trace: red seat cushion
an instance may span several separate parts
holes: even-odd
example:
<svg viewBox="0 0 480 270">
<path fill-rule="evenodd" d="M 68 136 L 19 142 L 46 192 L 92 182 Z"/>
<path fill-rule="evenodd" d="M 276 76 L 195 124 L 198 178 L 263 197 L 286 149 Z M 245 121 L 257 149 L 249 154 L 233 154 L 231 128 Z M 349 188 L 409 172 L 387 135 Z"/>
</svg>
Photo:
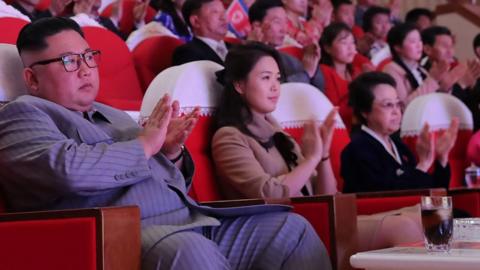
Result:
<svg viewBox="0 0 480 270">
<path fill-rule="evenodd" d="M 201 116 L 197 124 L 187 140 L 186 145 L 192 156 L 195 166 L 195 170 L 193 178 L 193 185 L 189 193 L 193 198 L 200 202 L 217 200 L 221 199 L 221 197 L 216 178 L 213 161 L 211 157 L 211 148 L 210 150 L 211 139 L 213 135 L 211 128 L 212 120 L 211 116 Z"/>
<path fill-rule="evenodd" d="M 328 203 L 321 203 L 317 202 L 307 203 L 303 202 L 297 204 L 293 203 L 294 208 L 293 211 L 301 215 L 308 220 L 315 230 L 321 239 L 327 249 L 330 254 L 331 252 L 331 229 L 330 224 L 326 221 L 330 220 L 329 211 L 329 207 Z"/>
<path fill-rule="evenodd" d="M 44 270 L 92 270 L 96 269 L 96 262 L 97 244 L 95 240 L 96 232 L 96 225 L 94 218 L 83 218 L 54 219 L 30 221 L 0 222 L 0 237 L 1 241 L 0 250 L 0 269 L 31 270 L 29 269 Z M 18 256 L 22 254 L 25 256 Z"/>
<path fill-rule="evenodd" d="M 123 110 L 134 110 L 139 111 L 143 97 L 143 92 L 141 89 L 134 66 L 132 55 L 124 41 L 113 33 L 105 29 L 98 27 L 83 27 L 85 37 L 92 49 L 97 49 L 101 51 L 101 61 L 99 66 L 100 82 L 100 89 L 97 97 L 97 101 L 110 105 Z"/>
<path fill-rule="evenodd" d="M 456 209 L 459 209 L 464 211 L 468 213 L 473 217 L 480 217 L 480 192 L 476 191 L 471 191 L 473 192 L 467 192 L 463 193 L 453 194 L 452 197 L 453 204 Z"/>
<path fill-rule="evenodd" d="M 145 92 L 152 80 L 162 71 L 172 65 L 172 55 L 175 48 L 183 44 L 182 40 L 168 36 L 155 36 L 146 39 L 136 46 L 132 53 L 138 77 L 142 87 L 143 92 Z"/>
<path fill-rule="evenodd" d="M 0 38 L 0 43 L 4 43 L 11 44 L 15 45 L 20 31 L 28 22 L 24 20 L 17 18 L 6 17 L 2 17 L 1 19 L 0 17 L 0 27 L 1 31 Z"/>
</svg>

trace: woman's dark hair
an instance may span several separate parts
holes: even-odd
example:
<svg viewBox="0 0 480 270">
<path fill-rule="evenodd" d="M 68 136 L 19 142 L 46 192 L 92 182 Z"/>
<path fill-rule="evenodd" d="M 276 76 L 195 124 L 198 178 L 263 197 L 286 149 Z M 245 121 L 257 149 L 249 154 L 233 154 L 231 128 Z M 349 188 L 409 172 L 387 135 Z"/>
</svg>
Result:
<svg viewBox="0 0 480 270">
<path fill-rule="evenodd" d="M 174 24 L 175 28 L 180 36 L 189 35 L 189 30 L 187 24 L 187 19 L 186 17 L 184 22 L 181 17 L 178 14 L 175 8 L 174 2 L 171 0 L 159 0 L 158 3 L 158 10 L 162 10 L 161 11 L 166 13 L 171 16 Z"/>
<path fill-rule="evenodd" d="M 419 31 L 414 25 L 407 23 L 399 24 L 391 28 L 387 36 L 387 41 L 390 48 L 393 61 L 402 67 L 402 69 L 406 72 L 408 80 L 413 89 L 416 89 L 419 85 L 417 81 L 414 76 L 410 70 L 401 59 L 395 49 L 396 46 L 402 47 L 405 40 L 408 34 L 414 31 Z"/>
<path fill-rule="evenodd" d="M 389 74 L 381 72 L 368 72 L 360 75 L 353 80 L 349 85 L 349 106 L 352 107 L 355 117 L 359 120 L 360 124 L 366 124 L 366 120 L 362 113 L 367 113 L 371 112 L 374 99 L 373 91 L 378 85 L 383 84 L 387 84 L 395 88 L 396 86 L 395 80 Z"/>
<path fill-rule="evenodd" d="M 253 42 L 243 45 L 239 45 L 230 50 L 226 56 L 225 65 L 225 70 L 221 73 L 224 77 L 220 79 L 224 84 L 224 90 L 213 119 L 213 129 L 215 131 L 225 126 L 232 126 L 237 128 L 242 132 L 254 138 L 256 138 L 247 128 L 247 124 L 251 123 L 252 119 L 252 113 L 248 105 L 242 96 L 235 90 L 234 83 L 247 79 L 248 76 L 260 59 L 264 57 L 272 57 L 276 62 L 280 70 L 282 77 L 284 76 L 281 59 L 279 53 L 274 49 L 261 43 Z M 297 155 L 293 152 L 294 144 L 283 132 L 277 132 L 272 137 L 269 142 L 258 142 L 267 149 L 274 145 L 278 150 L 290 169 L 297 165 Z"/>
<path fill-rule="evenodd" d="M 373 28 L 373 20 L 376 15 L 382 14 L 387 16 L 390 17 L 390 13 L 391 13 L 390 9 L 383 7 L 377 6 L 373 6 L 369 8 L 368 8 L 366 12 L 364 13 L 363 18 L 362 27 L 365 33 L 366 32 L 371 32 Z"/>
<path fill-rule="evenodd" d="M 346 32 L 352 34 L 351 28 L 344 23 L 340 22 L 332 23 L 325 28 L 320 39 L 321 55 L 322 53 L 321 59 L 321 63 L 333 67 L 333 59 L 331 55 L 327 52 L 326 47 L 331 47 L 336 38 L 343 32 Z M 347 66 L 348 71 L 351 72 L 353 67 L 349 63 Z"/>
<path fill-rule="evenodd" d="M 235 90 L 234 83 L 247 79 L 249 74 L 260 59 L 267 56 L 273 57 L 280 69 L 283 78 L 284 74 L 279 53 L 274 49 L 266 45 L 256 42 L 252 42 L 244 45 L 238 45 L 229 50 L 225 62 L 225 68 L 222 74 L 223 78 L 221 80 L 224 85 L 224 90 L 218 107 L 214 117 L 214 131 L 225 126 L 232 126 L 236 127 L 245 133 L 251 135 L 249 131 L 245 128 L 252 120 L 252 114 L 243 97 Z"/>
</svg>

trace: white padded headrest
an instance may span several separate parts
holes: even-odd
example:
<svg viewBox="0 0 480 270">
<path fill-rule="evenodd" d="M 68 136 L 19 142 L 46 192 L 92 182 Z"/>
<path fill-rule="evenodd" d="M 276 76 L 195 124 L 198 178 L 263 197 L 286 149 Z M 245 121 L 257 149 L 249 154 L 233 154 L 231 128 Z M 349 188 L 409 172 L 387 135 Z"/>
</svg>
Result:
<svg viewBox="0 0 480 270">
<path fill-rule="evenodd" d="M 404 113 L 401 126 L 401 136 L 413 136 L 418 135 L 425 123 L 429 123 L 431 131 L 435 131 L 448 128 L 451 122 L 451 119 L 455 117 L 459 120 L 459 129 L 468 130 L 473 130 L 473 119 L 471 111 L 458 99 L 449 94 L 443 93 L 433 93 L 417 97 L 411 101 L 407 107 Z"/>
<path fill-rule="evenodd" d="M 26 86 L 22 75 L 24 67 L 15 45 L 9 44 L 0 44 L 0 101 L 10 101 L 19 96 L 27 93 Z"/>
<path fill-rule="evenodd" d="M 172 99 L 180 101 L 181 111 L 185 112 L 190 110 L 197 106 L 201 108 L 201 113 L 206 114 L 216 107 L 223 88 L 216 80 L 215 72 L 224 68 L 220 65 L 211 61 L 196 61 L 166 69 L 156 76 L 149 86 L 144 96 L 141 107 L 140 116 L 143 118 L 148 117 L 157 103 L 164 94 L 168 93 Z"/>
<path fill-rule="evenodd" d="M 274 118 L 278 121 L 283 128 L 290 128 L 301 127 L 307 120 L 314 119 L 320 122 L 323 122 L 330 111 L 332 110 L 333 106 L 326 96 L 318 89 L 310 84 L 289 82 L 281 85 L 281 95 L 275 111 L 272 114 Z M 336 120 L 336 128 L 340 128 L 344 129 L 345 125 L 339 115 L 337 113 Z"/>
</svg>

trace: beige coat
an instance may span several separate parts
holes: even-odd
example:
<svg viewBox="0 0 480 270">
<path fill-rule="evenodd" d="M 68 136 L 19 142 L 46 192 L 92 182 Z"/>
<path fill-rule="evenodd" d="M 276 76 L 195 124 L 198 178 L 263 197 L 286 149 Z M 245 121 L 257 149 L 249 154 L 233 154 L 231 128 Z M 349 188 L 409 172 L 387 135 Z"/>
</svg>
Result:
<svg viewBox="0 0 480 270">
<path fill-rule="evenodd" d="M 287 186 L 282 183 L 285 174 L 289 173 L 287 165 L 276 147 L 269 148 L 268 151 L 254 138 L 243 133 L 235 127 L 222 127 L 215 134 L 212 141 L 212 153 L 221 188 L 226 199 L 257 198 L 278 198 L 289 197 L 289 190 Z M 294 151 L 298 157 L 297 163 L 299 163 L 304 159 L 296 142 Z M 311 194 L 313 193 L 311 184 L 308 183 L 307 188 Z M 282 130 L 278 126 L 278 131 Z M 315 176 L 310 179 L 316 179 Z M 302 196 L 299 192 L 298 196 Z"/>
</svg>

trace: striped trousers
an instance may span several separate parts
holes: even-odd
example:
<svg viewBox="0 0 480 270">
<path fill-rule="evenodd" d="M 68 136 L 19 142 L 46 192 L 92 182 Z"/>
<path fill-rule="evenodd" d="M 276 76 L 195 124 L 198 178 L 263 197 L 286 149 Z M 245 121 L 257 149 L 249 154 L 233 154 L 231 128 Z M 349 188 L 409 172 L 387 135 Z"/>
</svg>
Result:
<svg viewBox="0 0 480 270">
<path fill-rule="evenodd" d="M 293 269 L 298 270 L 321 269 L 330 270 L 331 267 L 328 254 L 323 244 L 309 223 L 302 217 L 294 213 L 282 212 L 264 214 L 225 219 L 221 219 L 221 225 L 216 227 L 204 227 L 197 230 L 180 231 L 166 237 L 157 242 L 155 246 L 143 255 L 142 270 L 173 269 L 194 269 L 199 270 L 206 269 L 210 270 L 223 269 L 253 269 L 258 270 Z"/>
</svg>

